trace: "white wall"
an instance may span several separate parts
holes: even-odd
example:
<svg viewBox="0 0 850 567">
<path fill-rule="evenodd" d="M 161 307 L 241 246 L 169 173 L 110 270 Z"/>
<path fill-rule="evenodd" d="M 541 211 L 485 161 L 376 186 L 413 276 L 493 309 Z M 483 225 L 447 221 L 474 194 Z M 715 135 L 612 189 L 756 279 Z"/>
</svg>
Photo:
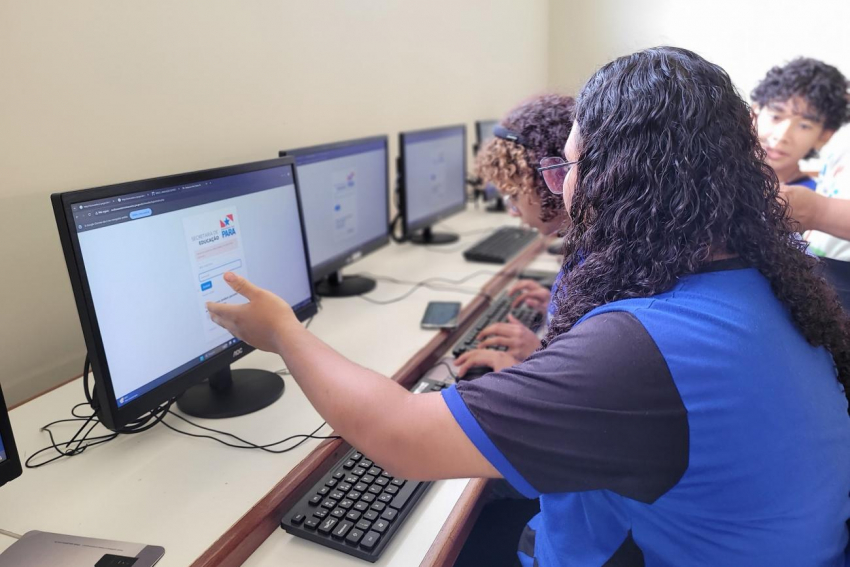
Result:
<svg viewBox="0 0 850 567">
<path fill-rule="evenodd" d="M 800 55 L 818 58 L 838 67 L 845 75 L 850 76 L 850 0 L 773 0 L 769 2 L 750 0 L 645 0 L 631 2 L 624 0 L 552 0 L 550 18 L 550 86 L 575 93 L 598 67 L 619 56 L 656 45 L 672 45 L 687 48 L 724 67 L 745 97 L 771 67 Z"/>
<path fill-rule="evenodd" d="M 548 0 L 523 0 L 519 11 L 515 0 L 180 0 L 0 0 L 0 207 L 3 231 L 0 246 L 3 274 L 0 335 L 1 380 L 10 404 L 80 373 L 85 350 L 49 203 L 49 193 L 274 157 L 280 149 L 383 133 L 391 135 L 393 156 L 397 131 L 496 117 L 520 99 L 546 88 L 548 79 Z M 503 37 L 521 37 L 523 41 L 505 42 Z"/>
</svg>

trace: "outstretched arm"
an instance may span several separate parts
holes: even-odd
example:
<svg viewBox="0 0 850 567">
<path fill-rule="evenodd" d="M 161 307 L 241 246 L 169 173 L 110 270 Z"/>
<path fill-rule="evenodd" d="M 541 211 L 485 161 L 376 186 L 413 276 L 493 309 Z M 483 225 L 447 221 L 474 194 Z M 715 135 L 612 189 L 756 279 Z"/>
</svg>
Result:
<svg viewBox="0 0 850 567">
<path fill-rule="evenodd" d="M 248 299 L 249 303 L 240 305 L 208 304 L 212 320 L 257 348 L 281 355 L 291 374 L 320 415 L 344 438 L 395 475 L 416 480 L 475 477 L 500 477 L 499 473 L 481 454 L 463 432 L 440 395 L 432 393 L 414 395 L 387 378 L 352 362 L 321 341 L 300 324 L 289 306 L 282 299 L 229 272 L 224 278 L 234 290 Z"/>
</svg>

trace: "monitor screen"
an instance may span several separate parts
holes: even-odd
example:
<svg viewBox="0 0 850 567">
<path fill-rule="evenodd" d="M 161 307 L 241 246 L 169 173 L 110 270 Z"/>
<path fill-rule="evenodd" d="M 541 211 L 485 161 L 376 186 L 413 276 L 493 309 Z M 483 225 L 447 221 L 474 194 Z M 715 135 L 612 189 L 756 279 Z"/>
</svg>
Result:
<svg viewBox="0 0 850 567">
<path fill-rule="evenodd" d="M 290 151 L 285 153 L 294 157 L 296 161 L 310 257 L 314 278 L 321 278 L 351 260 L 353 255 L 370 251 L 389 242 L 388 213 L 389 190 L 388 181 L 388 154 L 386 136 Z"/>
<path fill-rule="evenodd" d="M 476 122 L 477 132 L 477 143 L 480 148 L 487 141 L 494 136 L 493 131 L 498 122 L 494 120 L 485 120 Z"/>
<path fill-rule="evenodd" d="M 2 435 L 0 435 L 0 462 L 6 460 L 6 454 L 3 442 Z"/>
<path fill-rule="evenodd" d="M 461 209 L 465 203 L 466 159 L 465 130 L 462 126 L 415 132 L 403 133 L 401 137 L 402 153 L 405 214 L 405 222 L 409 231 L 428 225 L 446 215 Z"/>
<path fill-rule="evenodd" d="M 281 296 L 295 309 L 312 301 L 312 291 L 301 227 L 293 166 L 288 165 L 211 178 L 179 185 L 134 192 L 85 201 L 72 202 L 70 210 L 79 247 L 77 262 L 88 287 L 117 407 L 122 406 L 195 367 L 238 342 L 230 333 L 211 321 L 205 306 L 206 302 L 241 303 L 247 301 L 230 289 L 222 275 L 230 270 Z"/>
</svg>

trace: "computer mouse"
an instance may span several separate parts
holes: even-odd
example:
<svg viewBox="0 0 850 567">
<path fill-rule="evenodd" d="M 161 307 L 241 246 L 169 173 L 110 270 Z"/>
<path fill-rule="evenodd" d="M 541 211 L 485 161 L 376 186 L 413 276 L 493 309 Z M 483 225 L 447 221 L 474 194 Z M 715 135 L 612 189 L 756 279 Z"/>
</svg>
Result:
<svg viewBox="0 0 850 567">
<path fill-rule="evenodd" d="M 461 381 L 465 380 L 472 380 L 484 375 L 495 370 L 491 367 L 487 366 L 475 366 L 469 368 L 464 376 L 456 378 Z"/>
</svg>

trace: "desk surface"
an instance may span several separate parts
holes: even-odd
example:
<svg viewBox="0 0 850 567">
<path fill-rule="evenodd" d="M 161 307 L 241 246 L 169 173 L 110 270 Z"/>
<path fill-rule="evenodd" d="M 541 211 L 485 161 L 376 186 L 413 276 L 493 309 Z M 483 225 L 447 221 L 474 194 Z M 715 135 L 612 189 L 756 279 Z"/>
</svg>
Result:
<svg viewBox="0 0 850 567">
<path fill-rule="evenodd" d="M 188 438 L 160 426 L 140 435 L 124 436 L 72 459 L 65 459 L 25 473 L 0 491 L 0 528 L 21 534 L 33 529 L 165 546 L 166 552 L 161 567 L 190 565 L 321 442 L 312 440 L 282 456 L 230 448 L 208 440 Z M 487 234 L 485 229 L 518 222 L 508 216 L 471 209 L 442 224 L 444 230 L 453 229 L 463 234 L 460 243 L 439 247 L 391 244 L 348 268 L 347 273 L 367 273 L 412 281 L 433 277 L 456 279 L 473 276 L 460 290 L 419 289 L 401 302 L 381 307 L 359 298 L 327 299 L 309 329 L 350 359 L 390 376 L 438 333 L 419 329 L 419 321 L 429 300 L 469 302 L 500 267 L 464 262 L 461 251 Z M 273 405 L 252 415 L 222 420 L 196 420 L 203 424 L 233 433 L 257 443 L 269 443 L 297 433 L 313 431 L 322 421 L 293 380 L 287 379 L 285 395 Z M 469 480 L 436 482 L 383 556 L 380 565 L 419 565 Z M 79 378 L 11 411 L 11 418 L 22 459 L 47 445 L 47 436 L 38 429 L 49 421 L 70 417 L 71 406 L 84 400 Z M 246 566 L 287 565 L 364 565 L 359 561 L 292 537 L 278 529 L 246 562 Z M 284 366 L 278 356 L 257 351 L 237 362 L 234 366 L 278 370 Z M 380 281 L 370 297 L 387 300 L 405 293 L 411 286 Z M 541 267 L 557 269 L 557 263 L 548 258 Z M 165 421 L 183 429 L 188 428 L 172 417 Z M 70 425 L 59 434 L 69 437 L 75 429 Z M 12 542 L 4 536 L 0 541 L 0 551 Z M 326 426 L 320 433 L 331 433 Z"/>
</svg>

